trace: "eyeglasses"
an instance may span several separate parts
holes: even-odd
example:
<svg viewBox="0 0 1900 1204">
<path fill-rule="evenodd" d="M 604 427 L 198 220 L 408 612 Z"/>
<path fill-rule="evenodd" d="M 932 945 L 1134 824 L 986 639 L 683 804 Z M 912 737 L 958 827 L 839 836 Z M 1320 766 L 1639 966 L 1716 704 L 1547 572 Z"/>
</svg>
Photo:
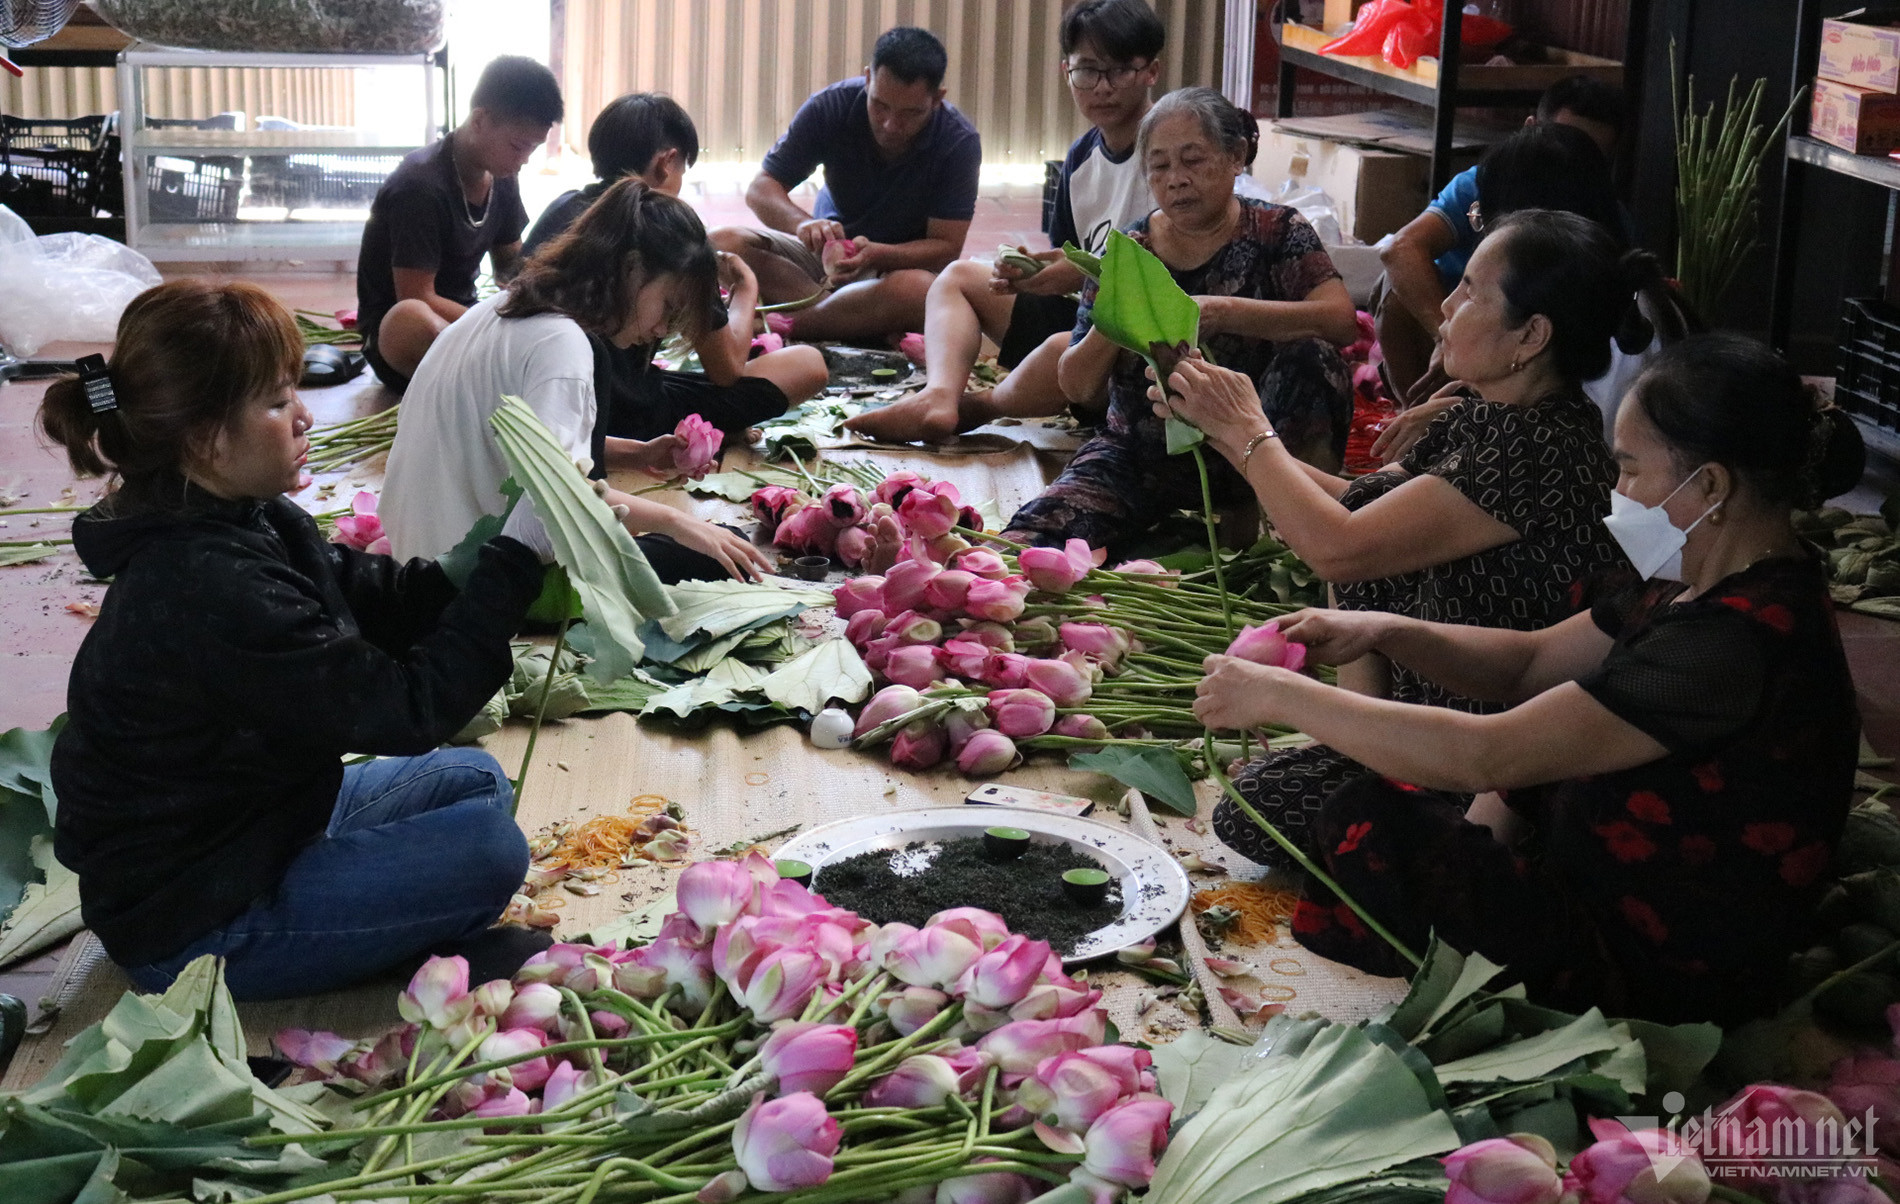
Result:
<svg viewBox="0 0 1900 1204">
<path fill-rule="evenodd" d="M 1466 214 L 1469 226 L 1474 234 L 1483 232 L 1485 225 L 1479 201 L 1475 200 L 1469 206 Z"/>
<path fill-rule="evenodd" d="M 1068 81 L 1073 88 L 1086 91 L 1093 88 L 1106 79 L 1113 88 L 1125 87 L 1150 64 L 1132 64 L 1103 69 L 1089 66 L 1065 67 L 1065 73 Z"/>
</svg>

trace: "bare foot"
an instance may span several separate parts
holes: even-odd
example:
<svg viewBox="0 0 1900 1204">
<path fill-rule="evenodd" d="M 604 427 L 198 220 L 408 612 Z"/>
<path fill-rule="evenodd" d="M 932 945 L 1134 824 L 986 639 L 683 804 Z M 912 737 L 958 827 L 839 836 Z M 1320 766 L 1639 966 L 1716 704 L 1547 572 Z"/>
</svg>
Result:
<svg viewBox="0 0 1900 1204">
<path fill-rule="evenodd" d="M 866 437 L 885 442 L 943 442 L 955 436 L 959 426 L 960 398 L 955 394 L 946 394 L 926 389 L 881 408 L 863 413 L 846 421 L 845 428 Z"/>
<path fill-rule="evenodd" d="M 874 544 L 861 565 L 867 572 L 881 574 L 894 565 L 905 544 L 904 534 L 894 515 L 885 515 L 873 525 Z"/>
</svg>

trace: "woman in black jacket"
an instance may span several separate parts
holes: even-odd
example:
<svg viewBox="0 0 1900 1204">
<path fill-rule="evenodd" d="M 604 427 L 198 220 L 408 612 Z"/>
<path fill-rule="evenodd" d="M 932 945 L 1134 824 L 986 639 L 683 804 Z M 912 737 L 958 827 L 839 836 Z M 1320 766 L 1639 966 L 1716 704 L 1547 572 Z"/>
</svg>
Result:
<svg viewBox="0 0 1900 1204">
<path fill-rule="evenodd" d="M 291 316 L 264 291 L 248 284 L 174 280 L 138 296 L 121 317 L 113 357 L 49 387 L 38 420 L 82 476 L 113 475 L 113 488 L 74 523 L 74 547 L 90 572 L 114 581 L 72 666 L 67 721 L 53 752 L 58 858 L 79 874 L 84 920 L 142 989 L 163 989 L 188 962 L 207 953 L 226 958 L 229 988 L 242 1000 L 330 990 L 449 947 L 505 974 L 544 937 L 490 927 L 521 883 L 527 862 L 526 841 L 510 816 L 511 784 L 491 756 L 475 750 L 438 750 L 509 677 L 511 636 L 542 584 L 541 557 L 507 536 L 487 542 L 459 590 L 437 562 L 400 562 L 324 542 L 311 518 L 282 495 L 298 488 L 311 418 L 294 390 L 303 348 Z M 351 752 L 388 757 L 345 767 Z"/>
</svg>

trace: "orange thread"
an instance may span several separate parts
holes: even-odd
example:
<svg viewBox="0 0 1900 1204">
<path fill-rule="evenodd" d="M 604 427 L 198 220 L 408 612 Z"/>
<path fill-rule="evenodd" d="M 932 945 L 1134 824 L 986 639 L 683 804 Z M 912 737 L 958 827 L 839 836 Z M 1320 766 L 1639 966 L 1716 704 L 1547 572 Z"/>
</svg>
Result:
<svg viewBox="0 0 1900 1204">
<path fill-rule="evenodd" d="M 1257 883 L 1230 883 L 1198 892 L 1192 898 L 1190 906 L 1193 913 L 1199 915 L 1212 906 L 1223 906 L 1232 910 L 1240 917 L 1231 932 L 1231 938 L 1238 944 L 1249 945 L 1274 941 L 1280 923 L 1290 918 L 1298 904 L 1298 895 L 1294 891 L 1270 889 Z"/>
</svg>

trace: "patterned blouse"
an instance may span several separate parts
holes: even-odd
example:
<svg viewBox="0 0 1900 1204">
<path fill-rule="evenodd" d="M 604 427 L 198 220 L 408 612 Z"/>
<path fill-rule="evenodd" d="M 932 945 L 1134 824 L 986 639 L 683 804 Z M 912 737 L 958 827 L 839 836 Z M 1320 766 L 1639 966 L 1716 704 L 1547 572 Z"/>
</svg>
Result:
<svg viewBox="0 0 1900 1204">
<path fill-rule="evenodd" d="M 1360 509 L 1421 473 L 1442 477 L 1484 512 L 1518 532 L 1520 539 L 1469 556 L 1395 577 L 1334 585 L 1339 608 L 1384 611 L 1427 621 L 1534 630 L 1564 619 L 1582 606 L 1584 581 L 1627 563 L 1602 522 L 1618 472 L 1601 435 L 1601 413 L 1581 391 L 1565 391 L 1530 405 L 1494 403 L 1472 397 L 1439 415 L 1394 471 L 1373 472 L 1351 482 L 1339 500 L 1350 510 Z M 1393 697 L 1402 701 L 1472 710 L 1493 709 L 1455 695 L 1399 666 L 1393 668 Z"/>
<path fill-rule="evenodd" d="M 1340 277 L 1316 232 L 1294 208 L 1242 197 L 1240 219 L 1232 237 L 1206 263 L 1184 270 L 1170 269 L 1170 274 L 1189 296 L 1222 296 L 1281 302 L 1303 301 L 1316 287 Z M 1107 427 L 1111 432 L 1127 434 L 1152 416 L 1144 361 L 1132 352 L 1122 352 L 1110 377 Z M 1268 340 L 1222 332 L 1203 339 L 1215 362 L 1259 382 L 1274 359 L 1277 345 Z M 1085 279 L 1072 344 L 1079 343 L 1094 326 L 1092 312 L 1099 286 Z M 1151 215 L 1128 226 L 1123 232 L 1152 252 Z"/>
</svg>

